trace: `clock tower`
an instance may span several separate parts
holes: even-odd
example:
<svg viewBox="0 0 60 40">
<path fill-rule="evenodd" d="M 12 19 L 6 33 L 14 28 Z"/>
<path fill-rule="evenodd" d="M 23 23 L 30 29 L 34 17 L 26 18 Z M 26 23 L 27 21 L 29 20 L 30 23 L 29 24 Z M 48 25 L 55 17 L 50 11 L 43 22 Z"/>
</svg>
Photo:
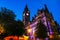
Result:
<svg viewBox="0 0 60 40">
<path fill-rule="evenodd" d="M 30 21 L 30 13 L 28 9 L 27 5 L 26 5 L 23 12 L 23 22 L 26 27 L 29 23 Z"/>
</svg>

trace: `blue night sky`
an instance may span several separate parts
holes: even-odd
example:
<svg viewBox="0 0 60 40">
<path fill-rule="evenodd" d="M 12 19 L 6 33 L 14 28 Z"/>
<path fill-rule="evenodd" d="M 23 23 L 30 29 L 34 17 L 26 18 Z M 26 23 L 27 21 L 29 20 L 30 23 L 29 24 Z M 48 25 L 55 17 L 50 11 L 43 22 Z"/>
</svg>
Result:
<svg viewBox="0 0 60 40">
<path fill-rule="evenodd" d="M 44 8 L 44 4 L 46 4 L 48 8 L 49 11 L 53 14 L 54 20 L 58 22 L 60 25 L 60 11 L 59 13 L 60 9 L 60 0 L 0 0 L 0 7 L 5 7 L 13 11 L 13 13 L 14 11 L 16 15 L 16 19 L 18 19 L 22 20 L 22 15 L 25 5 L 27 4 L 30 11 L 31 18 L 32 20 L 32 15 L 33 17 L 35 13 L 36 14 L 38 9 Z"/>
</svg>

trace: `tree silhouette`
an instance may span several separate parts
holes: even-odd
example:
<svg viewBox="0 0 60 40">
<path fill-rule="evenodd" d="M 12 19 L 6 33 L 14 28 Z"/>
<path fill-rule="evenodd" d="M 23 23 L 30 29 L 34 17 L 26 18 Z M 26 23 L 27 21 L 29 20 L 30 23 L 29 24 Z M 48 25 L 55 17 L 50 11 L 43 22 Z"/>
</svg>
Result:
<svg viewBox="0 0 60 40">
<path fill-rule="evenodd" d="M 22 36 L 25 30 L 24 29 L 24 25 L 22 21 L 18 20 L 19 21 L 15 20 L 15 18 L 16 16 L 13 11 L 10 10 L 6 8 L 1 8 L 0 15 L 0 23 L 2 23 L 4 28 L 5 28 L 6 31 L 4 31 L 6 32 L 1 35 L 8 35 L 6 36 L 11 35 L 17 35 L 20 36 L 18 35 Z"/>
<path fill-rule="evenodd" d="M 10 10 L 6 8 L 2 8 L 1 7 L 0 16 L 1 21 L 8 22 L 14 20 L 16 16 L 13 11 Z"/>
<path fill-rule="evenodd" d="M 14 24 L 16 27 L 15 34 L 19 36 L 22 36 L 25 32 L 24 26 L 25 27 L 22 21 L 18 20 L 16 23 L 16 25 Z"/>
</svg>

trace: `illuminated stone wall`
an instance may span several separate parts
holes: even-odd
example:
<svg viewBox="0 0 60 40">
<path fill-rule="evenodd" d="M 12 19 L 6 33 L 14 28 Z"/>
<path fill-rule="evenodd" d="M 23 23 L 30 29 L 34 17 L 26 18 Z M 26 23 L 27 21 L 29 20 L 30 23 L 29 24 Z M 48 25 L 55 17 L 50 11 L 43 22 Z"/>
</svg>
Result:
<svg viewBox="0 0 60 40">
<path fill-rule="evenodd" d="M 37 11 L 37 15 L 36 15 L 32 18 L 33 20 L 29 23 L 31 24 L 27 25 L 26 29 L 28 29 L 28 26 L 30 26 L 31 32 L 30 31 L 30 36 L 34 37 L 35 36 L 34 32 L 35 34 L 36 27 L 38 22 L 40 21 L 46 26 L 47 30 L 47 35 L 50 36 L 48 35 L 53 35 L 53 31 L 52 30 L 54 25 L 55 27 L 55 23 L 52 15 L 48 10 L 45 4 L 45 8 Z"/>
</svg>

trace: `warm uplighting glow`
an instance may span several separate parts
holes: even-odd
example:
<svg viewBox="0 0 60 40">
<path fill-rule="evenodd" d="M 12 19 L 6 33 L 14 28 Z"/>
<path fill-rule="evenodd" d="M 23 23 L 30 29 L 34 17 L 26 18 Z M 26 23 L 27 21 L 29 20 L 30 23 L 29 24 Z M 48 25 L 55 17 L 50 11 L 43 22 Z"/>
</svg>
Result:
<svg viewBox="0 0 60 40">
<path fill-rule="evenodd" d="M 28 40 L 29 37 L 24 35 L 21 37 L 19 37 L 19 40 Z"/>
<path fill-rule="evenodd" d="M 50 38 L 53 38 L 53 35 L 50 35 Z"/>
<path fill-rule="evenodd" d="M 9 37 L 5 37 L 4 40 L 19 40 L 19 37 L 15 36 L 7 36 Z"/>
<path fill-rule="evenodd" d="M 19 40 L 24 40 L 24 37 L 19 37 Z"/>
<path fill-rule="evenodd" d="M 4 29 L 1 23 L 0 25 L 0 34 L 4 32 Z"/>
<path fill-rule="evenodd" d="M 24 35 L 24 40 L 28 40 L 29 37 Z"/>
<path fill-rule="evenodd" d="M 22 36 L 17 37 L 19 36 L 8 36 L 3 39 L 6 40 L 28 40 L 29 37 L 24 35 L 21 37 Z"/>
<path fill-rule="evenodd" d="M 27 32 L 30 33 L 31 31 L 31 29 L 28 29 Z"/>
</svg>

